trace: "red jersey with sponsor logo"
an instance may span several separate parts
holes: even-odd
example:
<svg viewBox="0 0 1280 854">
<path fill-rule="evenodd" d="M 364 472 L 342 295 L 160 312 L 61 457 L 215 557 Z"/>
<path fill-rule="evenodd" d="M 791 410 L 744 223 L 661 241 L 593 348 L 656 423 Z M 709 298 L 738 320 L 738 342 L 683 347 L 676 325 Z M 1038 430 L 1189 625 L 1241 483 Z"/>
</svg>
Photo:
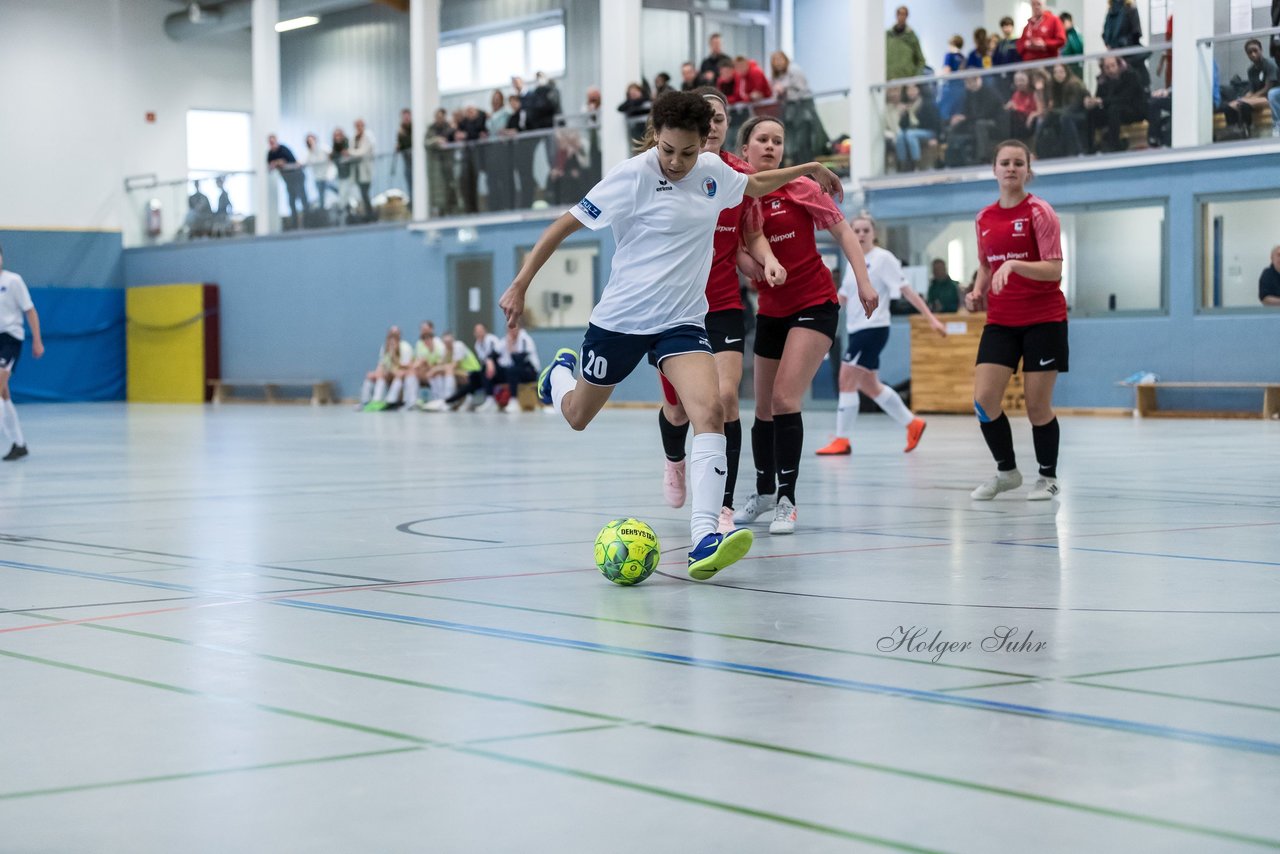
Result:
<svg viewBox="0 0 1280 854">
<path fill-rule="evenodd" d="M 813 180 L 801 178 L 760 199 L 764 233 L 776 258 L 787 271 L 787 279 L 784 285 L 772 287 L 765 283 L 757 283 L 759 294 L 759 314 L 771 317 L 786 317 L 809 307 L 838 300 L 836 287 L 831 273 L 824 263 L 816 248 L 815 229 L 827 229 L 844 219 L 842 212 Z"/>
<path fill-rule="evenodd" d="M 713 259 L 706 289 L 710 312 L 743 308 L 737 265 L 737 252 L 746 233 L 760 229 L 759 201 L 748 197 L 736 207 L 722 211 L 718 219 L 714 237 Z M 733 155 L 723 151 L 719 153 L 722 161 L 735 170 L 744 174 L 750 174 L 755 171 L 748 163 Z"/>
<path fill-rule="evenodd" d="M 1021 202 L 1012 208 L 1001 208 L 997 202 L 982 210 L 977 216 L 976 227 L 980 259 L 994 274 L 1008 260 L 1038 261 L 1062 259 L 1059 218 L 1047 202 L 1030 194 Z M 1012 273 L 1000 294 L 987 293 L 987 319 L 989 323 L 1016 327 L 1067 320 L 1067 305 L 1059 281 L 1038 281 Z"/>
</svg>

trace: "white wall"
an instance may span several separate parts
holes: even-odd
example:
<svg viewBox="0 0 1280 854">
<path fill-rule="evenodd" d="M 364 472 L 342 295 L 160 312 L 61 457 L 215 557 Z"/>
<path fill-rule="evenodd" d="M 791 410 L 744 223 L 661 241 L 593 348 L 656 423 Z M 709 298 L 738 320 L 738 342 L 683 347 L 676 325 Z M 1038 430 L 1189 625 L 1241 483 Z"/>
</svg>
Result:
<svg viewBox="0 0 1280 854">
<path fill-rule="evenodd" d="M 172 42 L 163 32 L 163 18 L 175 10 L 172 4 L 150 0 L 42 0 L 38 3 L 0 2 L 0 26 L 4 47 L 4 73 L 0 75 L 0 104 L 5 132 L 0 135 L 0 160 L 4 165 L 4 191 L 0 195 L 0 226 L 22 228 L 60 227 L 88 229 L 138 228 L 142 215 L 127 204 L 122 181 L 129 174 L 155 173 L 164 178 L 183 176 L 186 170 L 185 112 L 192 108 L 249 110 L 251 103 L 248 32 L 183 43 Z M 148 110 L 157 113 L 154 125 L 144 122 Z"/>
<path fill-rule="evenodd" d="M 1280 199 L 1259 199 L 1248 201 L 1210 204 L 1209 210 L 1210 217 L 1223 216 L 1222 283 L 1222 305 L 1227 306 L 1257 307 L 1258 303 L 1258 280 L 1264 268 L 1268 266 L 1271 247 L 1280 245 Z"/>
</svg>

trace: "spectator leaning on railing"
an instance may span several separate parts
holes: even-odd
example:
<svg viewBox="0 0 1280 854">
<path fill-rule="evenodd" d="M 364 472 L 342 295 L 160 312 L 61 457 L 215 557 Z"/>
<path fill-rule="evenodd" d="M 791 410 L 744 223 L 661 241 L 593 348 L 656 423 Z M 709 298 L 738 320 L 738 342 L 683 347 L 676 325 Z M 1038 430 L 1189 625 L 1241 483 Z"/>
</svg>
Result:
<svg viewBox="0 0 1280 854">
<path fill-rule="evenodd" d="M 926 59 L 915 32 L 906 24 L 910 10 L 904 5 L 898 7 L 895 12 L 896 18 L 894 26 L 886 32 L 886 79 L 890 80 L 923 75 L 926 64 Z"/>
<path fill-rule="evenodd" d="M 740 55 L 734 58 L 734 90 L 729 99 L 730 103 L 749 103 L 771 98 L 773 94 L 769 82 L 760 66 L 753 60 L 745 56 Z"/>
<path fill-rule="evenodd" d="M 287 191 L 290 216 L 295 218 L 295 225 L 301 229 L 304 214 L 307 206 L 307 199 L 305 189 L 305 177 L 292 151 L 286 146 L 280 143 L 273 133 L 268 138 L 269 149 L 266 156 L 269 169 L 279 171 Z"/>
<path fill-rule="evenodd" d="M 374 219 L 374 213 L 370 196 L 375 152 L 375 141 L 372 134 L 367 130 L 363 119 L 357 118 L 354 123 L 355 133 L 349 153 L 353 161 L 353 177 L 360 191 L 363 207 L 363 214 L 368 219 Z"/>
</svg>

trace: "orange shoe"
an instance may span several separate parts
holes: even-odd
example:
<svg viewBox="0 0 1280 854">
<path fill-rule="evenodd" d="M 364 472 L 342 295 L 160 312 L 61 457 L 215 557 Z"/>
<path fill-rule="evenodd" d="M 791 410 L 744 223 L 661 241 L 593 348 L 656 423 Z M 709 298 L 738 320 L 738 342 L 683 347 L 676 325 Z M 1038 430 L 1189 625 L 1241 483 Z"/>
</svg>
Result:
<svg viewBox="0 0 1280 854">
<path fill-rule="evenodd" d="M 851 454 L 851 446 L 849 440 L 845 438 L 837 437 L 831 443 L 824 447 L 820 448 L 816 451 L 817 455 L 847 455 Z"/>
<path fill-rule="evenodd" d="M 907 444 L 903 452 L 910 452 L 916 448 L 924 432 L 927 425 L 926 421 L 920 418 L 914 418 L 907 427 Z"/>
</svg>

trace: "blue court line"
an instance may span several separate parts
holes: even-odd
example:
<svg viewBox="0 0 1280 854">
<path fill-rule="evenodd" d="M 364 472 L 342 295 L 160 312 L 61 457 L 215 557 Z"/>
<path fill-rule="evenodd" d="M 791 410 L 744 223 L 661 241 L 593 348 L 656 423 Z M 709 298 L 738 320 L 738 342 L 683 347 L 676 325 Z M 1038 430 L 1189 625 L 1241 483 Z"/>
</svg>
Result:
<svg viewBox="0 0 1280 854">
<path fill-rule="evenodd" d="M 123 584 L 196 594 L 228 596 L 239 598 L 248 598 L 250 594 L 209 590 L 187 585 L 106 574 L 5 560 L 0 560 L 0 566 L 12 568 Z"/>
<path fill-rule="evenodd" d="M 1280 743 L 1241 738 L 1132 721 L 947 694 L 938 692 L 890 686 L 713 659 L 706 659 L 475 625 L 291 599 L 264 599 L 263 603 L 444 629 L 478 635 L 631 657 L 788 680 L 853 691 L 883 695 L 1002 713 L 1017 714 L 1060 722 L 1099 727 L 1249 752 L 1280 755 Z M 209 594 L 199 588 L 182 585 L 0 560 L 0 566 L 142 586 Z M 251 594 L 223 594 L 251 601 L 258 597 Z"/>
<path fill-rule="evenodd" d="M 1153 557 L 1173 559 L 1269 566 L 1273 567 L 1280 566 L 1280 562 L 1210 557 L 1190 555 L 1142 552 L 1099 548 L 1075 547 L 1067 547 L 1066 551 L 1073 552 L 1084 552 L 1114 554 L 1129 556 Z M 1058 544 L 1023 543 L 1006 541 L 992 541 L 997 545 L 1062 550 Z"/>
<path fill-rule="evenodd" d="M 304 609 L 436 628 L 483 636 L 664 662 L 795 681 L 852 691 L 897 697 L 995 712 L 1024 715 L 1059 722 L 1098 727 L 1230 749 L 1280 756 L 1280 743 L 1229 736 L 1113 718 L 947 694 L 933 691 L 905 688 L 714 659 L 709 659 L 455 622 L 297 600 L 278 599 L 273 604 Z"/>
</svg>

